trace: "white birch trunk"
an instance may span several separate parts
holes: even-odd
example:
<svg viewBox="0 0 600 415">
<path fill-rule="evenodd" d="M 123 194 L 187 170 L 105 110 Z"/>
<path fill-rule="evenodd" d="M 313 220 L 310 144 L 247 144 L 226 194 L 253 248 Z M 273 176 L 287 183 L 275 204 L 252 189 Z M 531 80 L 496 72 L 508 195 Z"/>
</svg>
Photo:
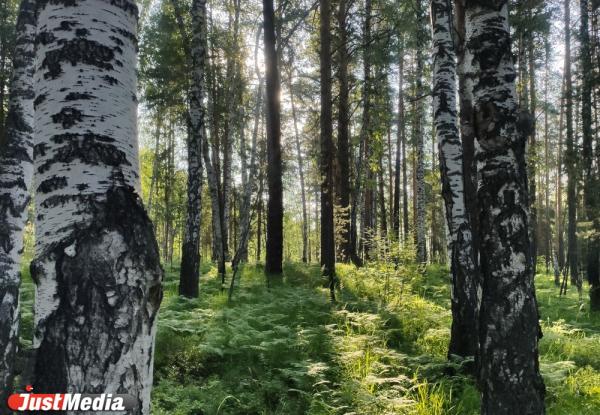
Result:
<svg viewBox="0 0 600 415">
<path fill-rule="evenodd" d="M 468 89 L 473 102 L 478 183 L 477 190 L 480 224 L 479 242 L 482 280 L 482 300 L 480 314 L 480 387 L 482 391 L 482 414 L 544 414 L 544 385 L 539 371 L 538 354 L 538 339 L 541 333 L 533 280 L 529 231 L 529 206 L 525 154 L 528 131 L 524 128 L 523 115 L 518 112 L 514 80 L 516 76 L 510 45 L 510 33 L 508 21 L 508 1 L 490 1 L 466 2 L 466 20 L 465 59 L 466 77 L 471 80 Z"/>
<path fill-rule="evenodd" d="M 451 253 L 452 283 L 452 305 L 453 319 L 449 355 L 475 356 L 478 348 L 477 333 L 477 317 L 479 305 L 477 268 L 470 222 L 465 203 L 465 191 L 463 173 L 463 152 L 458 129 L 456 94 L 457 90 L 455 53 L 451 30 L 452 12 L 450 0 L 431 0 L 431 16 L 433 36 L 433 114 L 439 153 L 442 184 L 442 194 L 445 203 L 446 219 L 450 236 L 449 241 L 449 249 Z"/>
<path fill-rule="evenodd" d="M 138 170 L 136 49 L 137 7 L 133 1 L 83 0 L 75 1 L 38 2 L 38 37 L 35 78 L 36 106 L 35 120 L 36 228 L 36 257 L 32 267 L 32 275 L 36 283 L 34 347 L 36 351 L 34 387 L 45 392 L 128 393 L 137 400 L 137 408 L 129 413 L 148 414 L 152 381 L 154 339 L 156 318 L 162 295 L 162 271 L 152 225 L 142 205 Z"/>
<path fill-rule="evenodd" d="M 27 221 L 27 209 L 30 199 L 30 189 L 33 173 L 33 107 L 34 95 L 33 86 L 35 23 L 35 3 L 31 0 L 25 0 L 21 3 L 17 23 L 17 30 L 13 64 L 14 72 L 10 87 L 10 94 L 5 146 L 1 149 L 0 160 L 0 383 L 0 409 L 4 408 L 7 396 L 12 388 L 13 365 L 18 344 L 19 326 L 19 296 L 21 257 L 23 250 L 24 227 Z"/>
</svg>

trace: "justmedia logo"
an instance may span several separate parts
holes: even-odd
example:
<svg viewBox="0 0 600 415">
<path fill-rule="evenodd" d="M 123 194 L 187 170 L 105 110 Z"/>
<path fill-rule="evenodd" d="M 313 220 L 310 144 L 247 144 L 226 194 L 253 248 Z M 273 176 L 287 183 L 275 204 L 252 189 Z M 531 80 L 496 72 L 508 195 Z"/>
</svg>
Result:
<svg viewBox="0 0 600 415">
<path fill-rule="evenodd" d="M 33 389 L 32 385 L 27 385 L 25 389 L 27 393 L 17 393 L 10 395 L 7 403 L 9 408 L 14 411 L 96 411 L 100 412 L 109 411 L 125 411 L 136 407 L 137 401 L 133 396 L 126 394 L 92 394 L 70 393 L 54 394 L 32 393 Z"/>
</svg>

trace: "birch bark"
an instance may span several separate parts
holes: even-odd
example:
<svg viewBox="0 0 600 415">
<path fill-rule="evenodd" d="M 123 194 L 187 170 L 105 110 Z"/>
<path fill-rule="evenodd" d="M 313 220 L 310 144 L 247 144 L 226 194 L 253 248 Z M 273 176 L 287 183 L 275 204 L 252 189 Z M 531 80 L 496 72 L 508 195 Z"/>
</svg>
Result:
<svg viewBox="0 0 600 415">
<path fill-rule="evenodd" d="M 463 153 L 458 130 L 456 96 L 456 63 L 451 28 L 452 10 L 450 0 L 431 0 L 431 16 L 433 35 L 433 110 L 436 135 L 439 150 L 440 168 L 442 183 L 442 194 L 445 204 L 446 218 L 450 236 L 449 248 L 451 253 L 452 287 L 452 312 L 453 316 L 449 355 L 476 356 L 478 347 L 477 324 L 479 305 L 479 288 L 478 269 L 474 253 L 472 233 L 468 213 L 466 209 L 463 170 Z"/>
<path fill-rule="evenodd" d="M 0 409 L 8 410 L 4 405 L 12 388 L 13 364 L 18 345 L 19 327 L 19 296 L 21 257 L 23 250 L 24 229 L 27 221 L 27 210 L 30 199 L 30 190 L 33 174 L 33 138 L 34 92 L 33 87 L 35 24 L 35 3 L 31 0 L 23 0 L 20 6 L 16 29 L 16 39 L 13 63 L 13 75 L 10 85 L 10 93 L 6 127 L 6 135 L 0 155 L 0 383 Z"/>
<path fill-rule="evenodd" d="M 36 253 L 31 268 L 36 287 L 34 330 L 34 349 L 36 353 L 34 388 L 47 392 L 127 393 L 135 397 L 138 404 L 133 414 L 149 414 L 156 316 L 162 296 L 162 271 L 152 224 L 141 203 L 137 135 L 136 62 L 138 9 L 135 2 L 98 0 L 60 1 L 37 1 L 38 13 L 35 82 L 35 117 Z"/>
<path fill-rule="evenodd" d="M 523 114 L 518 112 L 514 80 L 516 76 L 511 51 L 508 18 L 508 2 L 504 0 L 466 1 L 466 26 L 465 53 L 466 77 L 472 81 L 468 90 L 473 103 L 478 183 L 477 191 L 480 223 L 480 266 L 482 278 L 482 297 L 479 326 L 480 342 L 479 377 L 482 394 L 482 414 L 544 414 L 544 385 L 539 371 L 538 352 L 538 340 L 541 335 L 533 279 L 529 230 L 529 205 L 525 152 L 527 136 L 530 132 L 523 126 Z"/>
</svg>

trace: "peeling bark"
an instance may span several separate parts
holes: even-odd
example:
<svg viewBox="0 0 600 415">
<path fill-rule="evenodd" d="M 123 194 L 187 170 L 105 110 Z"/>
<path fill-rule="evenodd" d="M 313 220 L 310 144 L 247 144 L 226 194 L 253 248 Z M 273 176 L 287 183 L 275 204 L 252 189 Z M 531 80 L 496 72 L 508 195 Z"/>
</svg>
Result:
<svg viewBox="0 0 600 415">
<path fill-rule="evenodd" d="M 131 1 L 82 0 L 76 1 L 38 1 L 38 40 L 36 58 L 39 63 L 34 79 L 38 102 L 35 114 L 36 156 L 36 256 L 31 268 L 36 287 L 34 342 L 35 353 L 34 388 L 45 392 L 128 393 L 137 399 L 135 414 L 149 414 L 156 318 L 162 295 L 162 271 L 152 224 L 141 202 L 138 166 L 136 78 L 136 52 L 137 6 Z M 60 184 L 49 189 L 39 188 L 46 180 L 60 179 Z M 56 113 L 71 114 L 59 119 L 53 117 Z"/>
<path fill-rule="evenodd" d="M 472 81 L 468 91 L 472 99 L 475 124 L 477 172 L 479 178 L 477 191 L 480 223 L 480 267 L 482 278 L 482 298 L 479 327 L 480 343 L 479 378 L 482 395 L 482 414 L 543 414 L 545 388 L 539 371 L 538 352 L 538 340 L 541 335 L 532 271 L 529 231 L 529 200 L 528 196 L 525 151 L 528 132 L 521 128 L 514 81 L 516 76 L 511 52 L 507 1 L 479 1 L 466 1 L 466 76 Z"/>
<path fill-rule="evenodd" d="M 5 406 L 8 395 L 12 391 L 13 365 L 19 341 L 19 296 L 21 257 L 23 250 L 23 240 L 33 174 L 33 136 L 34 97 L 33 82 L 34 60 L 34 45 L 36 25 L 35 16 L 35 2 L 31 0 L 22 0 L 17 21 L 15 50 L 13 62 L 13 75 L 10 85 L 10 93 L 6 127 L 6 137 L 0 152 L 0 391 L 0 412 L 9 411 Z"/>
</svg>

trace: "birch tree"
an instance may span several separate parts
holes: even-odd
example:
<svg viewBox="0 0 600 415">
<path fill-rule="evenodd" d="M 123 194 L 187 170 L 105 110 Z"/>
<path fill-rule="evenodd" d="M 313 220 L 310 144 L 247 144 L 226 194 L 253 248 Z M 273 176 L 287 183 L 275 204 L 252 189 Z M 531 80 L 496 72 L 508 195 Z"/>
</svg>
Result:
<svg viewBox="0 0 600 415">
<path fill-rule="evenodd" d="M 530 130 L 525 128 L 524 114 L 518 112 L 514 80 L 516 76 L 510 45 L 510 34 L 508 20 L 508 1 L 490 1 L 466 2 L 466 36 L 465 43 L 466 75 L 470 81 L 468 92 L 473 103 L 478 183 L 477 191 L 480 222 L 480 266 L 482 278 L 482 300 L 479 325 L 480 343 L 479 376 L 482 395 L 482 414 L 513 414 L 517 413 L 544 414 L 544 385 L 539 371 L 538 352 L 538 340 L 541 334 L 533 281 L 529 231 L 529 205 L 525 155 L 526 141 Z"/>
<path fill-rule="evenodd" d="M 34 80 L 36 109 L 35 113 L 36 235 L 35 258 L 31 268 L 36 290 L 33 346 L 36 354 L 34 381 L 36 389 L 47 392 L 128 393 L 138 401 L 134 414 L 149 414 L 156 316 L 162 296 L 162 271 L 152 225 L 141 202 L 138 164 L 136 87 L 137 5 L 130 1 L 81 0 L 77 2 L 67 1 L 38 2 L 36 67 Z"/>
<path fill-rule="evenodd" d="M 190 49 L 192 82 L 189 93 L 189 130 L 187 147 L 188 161 L 187 217 L 184 231 L 180 277 L 179 294 L 189 297 L 197 297 L 200 268 L 200 233 L 201 211 L 202 175 L 202 145 L 205 140 L 205 109 L 204 105 L 205 85 L 204 81 L 206 33 L 206 0 L 194 0 L 191 7 L 192 27 L 192 38 Z"/>
<path fill-rule="evenodd" d="M 12 388 L 13 365 L 18 344 L 19 328 L 19 296 L 21 257 L 23 246 L 24 229 L 27 221 L 27 209 L 30 199 L 30 189 L 33 173 L 33 111 L 34 93 L 33 86 L 35 23 L 35 3 L 31 0 L 22 0 L 17 21 L 17 30 L 13 66 L 13 75 L 10 85 L 10 93 L 6 127 L 6 139 L 0 151 L 0 349 L 0 409 L 4 408 L 8 394 Z"/>
<path fill-rule="evenodd" d="M 452 312 L 453 316 L 449 355 L 476 356 L 478 347 L 477 334 L 477 319 L 479 303 L 478 294 L 478 273 L 469 218 L 466 208 L 463 173 L 463 153 L 458 130 L 456 96 L 456 63 L 451 28 L 452 10 L 450 0 L 431 0 L 431 16 L 433 36 L 433 110 L 436 135 L 439 151 L 442 192 L 445 204 L 446 218 L 450 235 L 451 268 L 452 272 Z"/>
</svg>

